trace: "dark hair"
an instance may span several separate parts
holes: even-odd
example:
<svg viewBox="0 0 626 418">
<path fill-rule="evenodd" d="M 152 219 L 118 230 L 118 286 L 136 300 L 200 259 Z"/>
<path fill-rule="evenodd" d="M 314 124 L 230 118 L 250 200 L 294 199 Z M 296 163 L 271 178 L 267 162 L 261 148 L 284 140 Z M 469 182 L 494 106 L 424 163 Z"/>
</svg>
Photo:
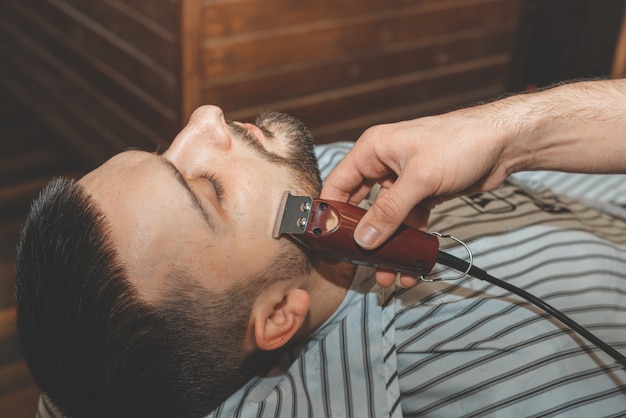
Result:
<svg viewBox="0 0 626 418">
<path fill-rule="evenodd" d="M 255 370 L 256 358 L 243 358 L 243 337 L 249 321 L 251 305 L 259 290 L 258 282 L 250 281 L 250 285 L 219 295 L 213 294 L 198 284 L 182 270 L 173 271 L 169 280 L 169 291 L 160 301 L 148 303 L 140 298 L 119 261 L 109 235 L 106 219 L 75 180 L 55 179 L 42 192 L 33 204 L 20 238 L 16 267 L 17 313 L 18 329 L 25 357 L 41 389 L 64 414 L 71 417 L 130 417 L 145 416 L 190 417 L 206 415 L 246 381 Z"/>
</svg>

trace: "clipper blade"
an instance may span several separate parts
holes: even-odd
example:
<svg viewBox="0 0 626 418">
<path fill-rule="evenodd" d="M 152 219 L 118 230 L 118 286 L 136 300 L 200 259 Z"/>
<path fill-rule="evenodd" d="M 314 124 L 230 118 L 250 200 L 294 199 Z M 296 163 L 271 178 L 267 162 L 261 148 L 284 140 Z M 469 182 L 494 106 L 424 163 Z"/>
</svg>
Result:
<svg viewBox="0 0 626 418">
<path fill-rule="evenodd" d="M 298 235 L 304 233 L 310 218 L 313 199 L 307 196 L 293 196 L 290 192 L 285 192 L 282 199 L 277 216 L 272 236 L 277 239 L 284 234 L 294 234 Z"/>
</svg>

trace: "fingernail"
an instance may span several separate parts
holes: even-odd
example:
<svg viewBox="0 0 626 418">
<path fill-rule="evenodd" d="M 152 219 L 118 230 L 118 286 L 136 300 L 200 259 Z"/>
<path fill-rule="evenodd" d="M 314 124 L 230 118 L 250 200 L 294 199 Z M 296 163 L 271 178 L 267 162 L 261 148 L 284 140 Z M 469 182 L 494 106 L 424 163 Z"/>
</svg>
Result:
<svg viewBox="0 0 626 418">
<path fill-rule="evenodd" d="M 372 248 L 376 242 L 380 235 L 380 232 L 369 224 L 365 224 L 358 227 L 355 233 L 355 240 L 358 245 L 364 248 Z"/>
</svg>

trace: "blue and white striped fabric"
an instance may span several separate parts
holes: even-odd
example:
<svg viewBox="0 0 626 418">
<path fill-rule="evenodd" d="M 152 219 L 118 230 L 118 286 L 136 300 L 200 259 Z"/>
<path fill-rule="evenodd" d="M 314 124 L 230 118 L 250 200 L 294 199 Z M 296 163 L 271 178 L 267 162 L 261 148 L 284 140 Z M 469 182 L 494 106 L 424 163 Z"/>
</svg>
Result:
<svg viewBox="0 0 626 418">
<path fill-rule="evenodd" d="M 225 402 L 211 417 L 373 417 L 422 416 L 444 417 L 481 416 L 509 417 L 546 416 L 599 417 L 624 416 L 626 409 L 626 373 L 611 358 L 529 303 L 488 283 L 469 277 L 453 282 L 421 283 L 410 289 L 383 290 L 373 285 L 372 272 L 361 267 L 353 287 L 342 305 L 280 377 L 256 380 Z M 496 191 L 447 202 L 431 216 L 433 227 L 469 242 L 478 266 L 546 300 L 619 350 L 626 353 L 626 222 L 608 213 L 553 194 L 533 179 L 532 188 L 507 184 Z M 326 174 L 349 148 L 349 143 L 334 149 L 332 145 L 319 147 L 320 163 Z M 452 275 L 444 268 L 437 268 L 432 277 Z M 463 248 L 455 247 L 445 250 L 463 258 Z M 624 177 L 610 177 L 615 189 Z M 594 175 L 588 181 L 598 181 Z"/>
<path fill-rule="evenodd" d="M 325 179 L 335 166 L 345 155 L 352 147 L 355 143 L 347 141 L 337 142 L 329 144 L 318 145 L 315 147 L 315 151 L 322 179 Z"/>
<path fill-rule="evenodd" d="M 420 283 L 411 289 L 381 289 L 375 286 L 371 269 L 359 268 L 352 286 L 342 304 L 301 350 L 286 356 L 282 373 L 251 381 L 208 416 L 213 418 L 250 417 L 329 417 L 621 417 L 626 416 L 626 374 L 610 357 L 535 307 L 508 292 L 471 277 L 449 282 Z M 445 202 L 431 215 L 431 228 L 463 239 L 472 249 L 475 264 L 495 276 L 521 287 L 561 310 L 622 353 L 626 353 L 626 220 L 617 216 L 623 198 L 624 176 L 577 176 L 574 182 L 566 175 L 552 185 L 552 176 L 541 173 L 524 173 L 497 190 Z M 352 146 L 349 142 L 316 147 L 324 177 Z M 438 266 L 431 277 L 449 276 L 454 274 Z M 457 246 L 445 250 L 462 258 L 465 250 Z M 594 207 L 562 195 L 596 201 Z M 41 405 L 40 417 L 52 416 Z"/>
<path fill-rule="evenodd" d="M 580 198 L 592 202 L 601 202 L 621 206 L 626 205 L 626 177 L 620 174 L 612 175 L 599 175 L 572 173 L 566 173 L 547 171 L 538 171 L 534 172 L 521 172 L 511 175 L 513 179 L 523 184 L 527 187 L 535 190 L 539 189 L 548 188 L 558 195 Z"/>
<path fill-rule="evenodd" d="M 372 275 L 361 272 L 356 282 L 336 312 L 311 339 L 292 365 L 276 377 L 255 379 L 225 402 L 210 417 L 329 417 L 402 417 L 399 406 L 400 398 L 396 366 L 394 328 L 388 326 L 393 319 L 392 297 L 385 300 L 376 292 L 367 292 L 373 285 Z"/>
</svg>

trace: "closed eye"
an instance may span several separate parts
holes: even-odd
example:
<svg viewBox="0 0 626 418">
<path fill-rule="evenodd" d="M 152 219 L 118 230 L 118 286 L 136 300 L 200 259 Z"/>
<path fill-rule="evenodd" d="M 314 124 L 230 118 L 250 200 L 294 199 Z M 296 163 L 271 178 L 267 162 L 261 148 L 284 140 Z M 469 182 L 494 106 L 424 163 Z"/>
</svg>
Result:
<svg viewBox="0 0 626 418">
<path fill-rule="evenodd" d="M 208 172 L 204 174 L 204 178 L 206 178 L 211 184 L 215 190 L 217 201 L 219 205 L 220 203 L 221 205 L 223 196 L 224 190 L 222 184 L 219 178 L 213 173 Z"/>
</svg>

